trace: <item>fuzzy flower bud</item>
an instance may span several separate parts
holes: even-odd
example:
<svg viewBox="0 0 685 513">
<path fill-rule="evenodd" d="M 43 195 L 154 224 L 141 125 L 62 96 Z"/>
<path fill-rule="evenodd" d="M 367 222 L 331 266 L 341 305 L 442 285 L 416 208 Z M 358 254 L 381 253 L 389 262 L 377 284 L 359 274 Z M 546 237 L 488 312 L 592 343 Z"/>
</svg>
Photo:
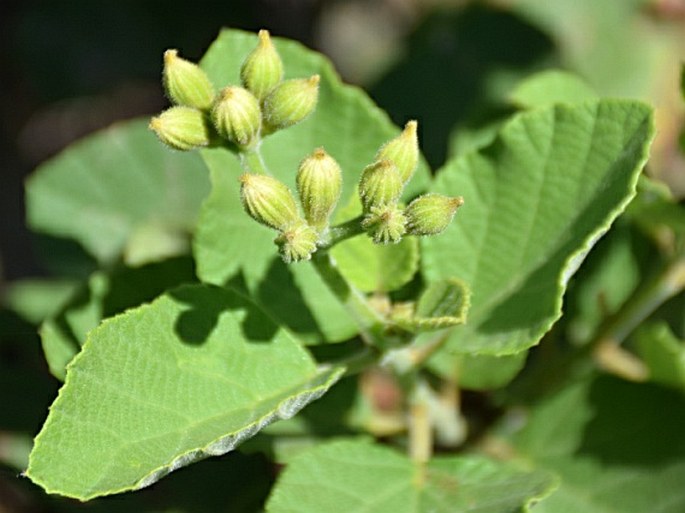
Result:
<svg viewBox="0 0 685 513">
<path fill-rule="evenodd" d="M 267 132 L 271 132 L 291 126 L 301 121 L 314 111 L 318 100 L 319 75 L 315 75 L 307 79 L 294 79 L 281 82 L 264 100 L 263 106 L 264 110 L 264 119 Z"/>
<path fill-rule="evenodd" d="M 392 204 L 398 200 L 403 188 L 403 183 L 396 166 L 391 160 L 380 160 L 366 167 L 363 172 L 359 184 L 359 192 L 361 201 L 365 211 L 369 210 L 373 207 L 379 207 Z"/>
<path fill-rule="evenodd" d="M 364 218 L 361 226 L 372 238 L 374 243 L 381 244 L 398 243 L 406 231 L 406 218 L 400 208 L 396 205 L 386 205 L 379 207 L 372 207 L 369 212 Z"/>
<path fill-rule="evenodd" d="M 162 142 L 175 149 L 185 151 L 200 147 L 207 146 L 210 141 L 210 128 L 206 119 L 200 110 L 189 107 L 177 106 L 166 110 L 158 116 L 152 118 L 149 124 L 149 128 L 155 132 L 158 137 Z"/>
<path fill-rule="evenodd" d="M 211 119 L 219 135 L 232 142 L 243 149 L 252 147 L 258 140 L 261 121 L 261 113 L 259 103 L 256 97 L 244 88 L 234 86 L 230 86 L 221 90 L 213 105 L 211 112 Z"/>
<path fill-rule="evenodd" d="M 163 82 L 167 96 L 176 105 L 192 107 L 206 111 L 210 109 L 214 98 L 214 89 L 211 82 L 203 70 L 197 65 L 178 56 L 177 50 L 172 50 L 165 51 L 164 57 Z"/>
<path fill-rule="evenodd" d="M 240 177 L 241 187 L 241 200 L 244 208 L 251 217 L 260 223 L 272 228 L 283 231 L 289 229 L 292 225 L 303 222 L 298 212 L 294 196 L 285 184 L 274 178 L 267 175 L 245 173 Z"/>
<path fill-rule="evenodd" d="M 404 184 L 408 182 L 413 174 L 417 166 L 419 158 L 419 150 L 417 134 L 417 121 L 409 121 L 400 135 L 388 142 L 380 148 L 376 156 L 376 160 L 391 160 L 397 167 L 400 175 Z"/>
<path fill-rule="evenodd" d="M 274 241 L 277 245 L 280 253 L 285 263 L 297 262 L 311 259 L 311 255 L 316 249 L 316 244 L 318 236 L 315 230 L 304 222 L 301 222 L 290 227 L 279 234 Z"/>
<path fill-rule="evenodd" d="M 325 229 L 328 223 L 328 219 L 335 207 L 340 197 L 342 184 L 342 172 L 337 162 L 320 147 L 300 163 L 296 180 L 301 203 L 308 223 L 319 231 Z"/>
<path fill-rule="evenodd" d="M 439 194 L 431 193 L 417 197 L 407 207 L 404 212 L 407 219 L 407 232 L 412 235 L 434 235 L 443 231 L 450 223 L 453 218 L 456 211 L 463 203 L 463 197 L 450 197 Z"/>
<path fill-rule="evenodd" d="M 280 57 L 271 41 L 268 30 L 260 30 L 258 34 L 259 40 L 257 47 L 247 56 L 241 67 L 240 74 L 242 85 L 251 92 L 261 101 L 281 82 L 283 75 L 283 64 Z"/>
</svg>

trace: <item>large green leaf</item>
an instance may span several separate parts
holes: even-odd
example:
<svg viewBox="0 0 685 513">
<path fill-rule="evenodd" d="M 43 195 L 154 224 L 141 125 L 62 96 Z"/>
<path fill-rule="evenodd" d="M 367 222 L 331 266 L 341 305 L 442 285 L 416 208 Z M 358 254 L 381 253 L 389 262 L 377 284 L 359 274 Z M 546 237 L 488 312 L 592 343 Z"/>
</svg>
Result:
<svg viewBox="0 0 685 513">
<path fill-rule="evenodd" d="M 419 262 L 419 245 L 416 237 L 405 237 L 399 243 L 390 245 L 375 245 L 367 235 L 360 235 L 335 246 L 331 252 L 341 272 L 349 282 L 363 292 L 389 292 L 397 289 L 411 281 L 418 268 Z"/>
<path fill-rule="evenodd" d="M 179 257 L 134 268 L 119 265 L 107 271 L 96 271 L 70 299 L 64 306 L 42 324 L 40 330 L 42 345 L 48 365 L 52 374 L 63 382 L 68 362 L 76 355 L 85 341 L 88 332 L 97 326 L 101 320 L 151 300 L 170 288 L 194 281 L 194 268 L 191 260 L 187 257 Z"/>
<path fill-rule="evenodd" d="M 179 241 L 192 231 L 200 204 L 210 189 L 205 166 L 197 154 L 174 152 L 163 146 L 147 128 L 145 119 L 119 124 L 85 139 L 39 167 L 27 183 L 27 215 L 29 225 L 36 231 L 59 237 L 74 239 L 101 262 L 110 262 L 119 257 L 130 242 L 140 241 L 140 233 L 147 233 L 144 243 L 146 254 L 155 257 L 175 255 L 183 251 Z M 143 255 L 140 247 L 128 247 L 139 262 Z"/>
<path fill-rule="evenodd" d="M 594 100 L 599 97 L 585 81 L 573 74 L 559 70 L 546 70 L 530 77 L 520 83 L 509 96 L 511 102 L 522 109 L 551 106 L 560 103 L 576 103 L 588 100 Z"/>
<path fill-rule="evenodd" d="M 199 275 L 203 281 L 223 285 L 240 272 L 248 288 L 273 316 L 307 338 L 319 339 L 323 336 L 330 341 L 342 340 L 356 333 L 356 326 L 332 294 L 324 287 L 309 262 L 286 266 L 279 261 L 273 241 L 276 233 L 257 224 L 245 214 L 239 200 L 238 176 L 244 171 L 235 155 L 223 148 L 203 149 L 202 154 L 211 172 L 212 191 L 202 208 L 194 249 Z M 301 159 L 318 147 L 322 147 L 338 161 L 343 171 L 343 191 L 340 204 L 348 204 L 362 170 L 373 158 L 379 146 L 398 132 L 383 112 L 359 89 L 343 84 L 326 59 L 294 42 L 275 39 L 275 43 L 284 61 L 287 77 L 302 77 L 317 73 L 321 76 L 319 102 L 316 112 L 299 125 L 279 132 L 265 139 L 261 147 L 265 162 L 271 173 L 294 189 L 296 170 Z M 257 42 L 256 35 L 235 31 L 223 31 L 200 63 L 217 86 L 238 83 L 240 64 Z M 427 166 L 422 162 L 407 191 L 408 197 L 427 186 Z M 369 281 L 374 280 L 373 270 L 369 269 Z"/>
<path fill-rule="evenodd" d="M 451 226 L 441 236 L 424 239 L 422 264 L 426 276 L 432 281 L 450 277 L 458 277 L 470 286 L 472 295 L 468 324 L 455 328 L 447 346 L 454 351 L 501 355 L 515 353 L 534 345 L 561 314 L 562 297 L 568 281 L 588 252 L 634 195 L 638 175 L 647 158 L 648 149 L 653 133 L 650 108 L 638 102 L 602 100 L 570 106 L 557 106 L 518 115 L 504 127 L 492 145 L 482 151 L 454 160 L 440 171 L 434 186 L 435 191 L 465 197 L 465 202 Z"/>
<path fill-rule="evenodd" d="M 524 430 L 513 439 L 517 449 L 536 464 L 560 474 L 561 484 L 557 492 L 536 506 L 535 513 L 679 513 L 685 510 L 685 438 L 682 431 L 685 426 L 685 398 L 676 392 L 655 386 L 622 382 L 614 378 L 603 377 L 573 385 L 536 406 Z"/>
<path fill-rule="evenodd" d="M 310 450 L 291 461 L 278 481 L 266 508 L 268 513 L 319 513 L 354 513 L 362 511 L 369 513 L 449 513 L 471 512 L 486 513 L 508 513 L 516 511 L 529 511 L 528 506 L 548 494 L 554 487 L 554 479 L 549 473 L 523 471 L 510 464 L 495 462 L 479 456 L 434 458 L 424 469 L 392 449 L 364 441 L 337 441 Z"/>
<path fill-rule="evenodd" d="M 279 328 L 243 296 L 229 290 L 208 286 L 187 286 L 173 290 L 153 302 L 106 321 L 90 333 L 82 351 L 69 365 L 66 380 L 35 443 L 26 474 L 49 492 L 84 499 L 145 487 L 176 469 L 203 457 L 226 453 L 271 422 L 281 418 L 289 418 L 308 403 L 322 395 L 341 374 L 342 368 L 319 368 L 291 335 Z"/>
</svg>

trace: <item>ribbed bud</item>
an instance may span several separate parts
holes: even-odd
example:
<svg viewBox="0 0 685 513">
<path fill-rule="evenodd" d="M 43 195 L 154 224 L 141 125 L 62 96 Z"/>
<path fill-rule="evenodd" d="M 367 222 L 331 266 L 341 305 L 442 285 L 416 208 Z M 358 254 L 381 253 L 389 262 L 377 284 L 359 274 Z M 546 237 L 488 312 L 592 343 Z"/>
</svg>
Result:
<svg viewBox="0 0 685 513">
<path fill-rule="evenodd" d="M 163 82 L 167 96 L 176 105 L 192 107 L 206 111 L 211 108 L 214 97 L 214 87 L 205 72 L 197 65 L 178 56 L 177 50 L 171 50 L 164 52 Z"/>
<path fill-rule="evenodd" d="M 240 177 L 241 187 L 241 200 L 244 208 L 248 214 L 258 222 L 267 226 L 281 231 L 286 230 L 295 224 L 303 222 L 298 212 L 294 196 L 285 184 L 274 178 L 267 175 L 245 173 Z"/>
<path fill-rule="evenodd" d="M 314 111 L 318 100 L 319 75 L 315 75 L 307 79 L 293 79 L 282 82 L 265 98 L 263 103 L 265 127 L 267 133 L 291 126 L 301 121 Z"/>
<path fill-rule="evenodd" d="M 250 91 L 261 101 L 281 82 L 283 75 L 283 64 L 270 38 L 268 30 L 260 30 L 258 34 L 259 40 L 257 47 L 248 55 L 242 65 L 240 73 L 241 81 L 244 87 Z"/>
<path fill-rule="evenodd" d="M 251 148 L 258 140 L 261 121 L 261 113 L 259 103 L 256 97 L 243 87 L 230 86 L 221 90 L 215 101 L 211 111 L 211 119 L 219 135 L 243 148 Z"/>
<path fill-rule="evenodd" d="M 167 109 L 158 116 L 152 118 L 149 124 L 149 128 L 155 132 L 158 137 L 162 142 L 175 149 L 185 151 L 200 147 L 207 146 L 210 140 L 210 128 L 206 119 L 202 112 L 196 109 L 189 107 L 178 106 Z"/>
<path fill-rule="evenodd" d="M 279 234 L 274 241 L 278 245 L 279 251 L 285 263 L 296 262 L 311 259 L 311 255 L 316 249 L 316 244 L 318 236 L 315 230 L 304 222 L 301 222 L 290 227 Z"/>
<path fill-rule="evenodd" d="M 382 160 L 386 159 L 392 161 L 397 167 L 402 180 L 405 184 L 410 180 L 417 166 L 419 158 L 419 150 L 417 132 L 417 121 L 409 121 L 400 135 L 383 145 L 377 153 L 376 160 Z"/>
<path fill-rule="evenodd" d="M 451 222 L 458 207 L 463 204 L 463 197 L 450 197 L 439 194 L 430 193 L 418 197 L 408 205 L 404 212 L 407 219 L 407 233 L 413 235 L 434 235 L 443 231 Z"/>
<path fill-rule="evenodd" d="M 320 232 L 327 227 L 329 217 L 337 204 L 341 193 L 342 183 L 342 172 L 337 162 L 320 147 L 300 163 L 296 179 L 301 204 L 308 223 Z"/>
<path fill-rule="evenodd" d="M 406 231 L 406 218 L 400 208 L 396 205 L 387 205 L 380 207 L 372 207 L 370 211 L 364 218 L 362 222 L 362 227 L 372 238 L 374 243 L 381 244 L 395 243 L 399 242 Z"/>
<path fill-rule="evenodd" d="M 374 207 L 379 207 L 387 205 L 394 204 L 399 198 L 403 188 L 403 183 L 395 164 L 389 160 L 380 160 L 366 167 L 363 172 L 359 184 L 359 192 L 361 201 L 365 212 Z"/>
</svg>

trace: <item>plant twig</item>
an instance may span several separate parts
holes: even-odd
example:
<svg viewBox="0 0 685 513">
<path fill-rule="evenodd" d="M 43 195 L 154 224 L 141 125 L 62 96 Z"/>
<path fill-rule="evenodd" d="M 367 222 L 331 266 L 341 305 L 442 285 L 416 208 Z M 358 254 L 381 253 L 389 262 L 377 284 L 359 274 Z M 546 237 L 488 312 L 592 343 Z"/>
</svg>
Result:
<svg viewBox="0 0 685 513">
<path fill-rule="evenodd" d="M 653 279 L 635 292 L 616 314 L 609 318 L 598 331 L 590 346 L 595 362 L 604 369 L 636 381 L 644 381 L 647 376 L 647 370 L 641 363 L 620 349 L 620 345 L 637 326 L 641 323 L 659 307 L 685 288 L 685 256 L 680 256 L 673 260 Z"/>
<path fill-rule="evenodd" d="M 356 322 L 360 330 L 360 334 L 364 341 L 376 347 L 383 348 L 385 344 L 385 321 L 379 313 L 371 307 L 363 293 L 347 282 L 338 269 L 328 251 L 318 250 L 312 257 L 312 263 L 323 280 L 344 306 Z"/>
<path fill-rule="evenodd" d="M 271 175 L 271 174 L 263 160 L 259 147 L 253 148 L 255 149 L 240 152 L 239 155 L 240 162 L 242 167 L 245 172 L 262 174 Z"/>
<path fill-rule="evenodd" d="M 622 343 L 633 330 L 662 304 L 685 288 L 685 257 L 680 257 L 670 263 L 650 282 L 638 290 L 623 306 L 617 313 L 608 320 L 598 332 L 593 341 L 593 345 L 598 345 L 604 341 L 609 340 L 618 344 Z"/>
</svg>

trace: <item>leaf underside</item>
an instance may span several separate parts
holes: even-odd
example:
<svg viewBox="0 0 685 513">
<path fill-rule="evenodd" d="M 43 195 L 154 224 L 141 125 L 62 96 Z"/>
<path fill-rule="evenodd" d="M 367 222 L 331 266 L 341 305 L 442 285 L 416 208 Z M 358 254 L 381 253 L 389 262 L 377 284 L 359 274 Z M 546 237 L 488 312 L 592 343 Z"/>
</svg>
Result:
<svg viewBox="0 0 685 513">
<path fill-rule="evenodd" d="M 453 161 L 440 171 L 433 188 L 437 192 L 465 197 L 465 201 L 451 226 L 440 236 L 422 240 L 424 274 L 431 282 L 454 276 L 468 284 L 472 292 L 468 324 L 455 328 L 446 348 L 456 352 L 500 355 L 516 353 L 535 345 L 561 314 L 562 297 L 568 281 L 587 253 L 634 196 L 638 175 L 647 158 L 649 145 L 653 136 L 651 109 L 643 104 L 631 101 L 600 100 L 569 106 L 557 106 L 518 115 L 502 129 L 498 138 L 486 149 Z"/>
</svg>

